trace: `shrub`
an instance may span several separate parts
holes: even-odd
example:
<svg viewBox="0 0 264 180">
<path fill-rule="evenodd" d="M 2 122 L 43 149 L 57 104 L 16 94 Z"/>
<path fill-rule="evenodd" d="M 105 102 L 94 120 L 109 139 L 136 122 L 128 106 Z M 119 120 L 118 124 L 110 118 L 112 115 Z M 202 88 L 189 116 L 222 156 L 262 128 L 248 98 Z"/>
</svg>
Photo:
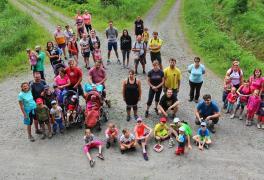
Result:
<svg viewBox="0 0 264 180">
<path fill-rule="evenodd" d="M 234 6 L 233 9 L 234 7 L 234 13 L 237 14 L 242 14 L 248 11 L 248 0 L 237 0 L 237 1 Z"/>
</svg>

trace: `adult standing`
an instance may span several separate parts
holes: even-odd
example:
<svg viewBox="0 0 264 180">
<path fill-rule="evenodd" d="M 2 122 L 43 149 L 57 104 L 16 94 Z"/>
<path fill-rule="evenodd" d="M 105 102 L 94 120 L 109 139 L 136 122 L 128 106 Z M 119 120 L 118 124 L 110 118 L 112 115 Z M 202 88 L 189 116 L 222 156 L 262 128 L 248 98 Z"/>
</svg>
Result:
<svg viewBox="0 0 264 180">
<path fill-rule="evenodd" d="M 129 77 L 123 81 L 122 86 L 122 90 L 123 98 L 127 106 L 126 108 L 127 114 L 127 121 L 130 121 L 131 118 L 130 113 L 131 115 L 131 110 L 132 108 L 134 112 L 134 116 L 135 120 L 138 118 L 137 111 L 137 105 L 141 98 L 142 91 L 141 88 L 141 81 L 135 78 L 135 74 L 134 70 L 129 70 Z"/>
<path fill-rule="evenodd" d="M 188 66 L 188 71 L 190 74 L 189 79 L 190 91 L 189 95 L 190 97 L 189 101 L 191 102 L 194 98 L 195 103 L 198 103 L 198 100 L 200 96 L 200 90 L 202 86 L 203 82 L 203 76 L 205 73 L 205 68 L 203 64 L 200 64 L 200 59 L 199 57 L 195 57 L 194 59 L 194 63 Z M 195 97 L 194 95 L 195 92 Z"/>
<path fill-rule="evenodd" d="M 182 78 L 181 72 L 176 66 L 176 59 L 172 58 L 169 61 L 169 67 L 165 68 L 164 71 L 164 80 L 165 78 L 164 88 L 165 92 L 167 89 L 172 89 L 173 93 L 173 95 L 177 100 L 177 95 L 179 91 L 180 87 L 181 78 Z"/>
<path fill-rule="evenodd" d="M 163 69 L 162 64 L 161 54 L 160 51 L 163 41 L 159 38 L 158 37 L 158 32 L 153 32 L 153 39 L 152 37 L 148 43 L 149 49 L 150 49 L 150 53 L 151 61 L 153 62 L 154 60 L 158 60 L 158 61 L 160 65 L 161 69 Z"/>
<path fill-rule="evenodd" d="M 44 68 L 45 54 L 42 50 L 41 52 L 41 48 L 39 45 L 35 47 L 35 50 L 37 54 L 37 63 L 34 67 L 33 65 L 33 73 L 38 72 L 40 73 L 41 77 L 41 79 L 45 80 Z"/>
<path fill-rule="evenodd" d="M 209 130 L 213 133 L 215 133 L 215 130 L 214 125 L 218 123 L 220 115 L 220 111 L 218 106 L 216 102 L 211 100 L 211 95 L 207 94 L 206 93 L 203 97 L 203 101 L 199 102 L 196 108 L 195 113 L 196 118 L 195 123 L 198 125 L 200 125 L 202 121 L 205 121 L 207 123 Z"/>
<path fill-rule="evenodd" d="M 232 67 L 231 68 L 227 70 L 226 75 L 227 76 L 229 76 L 231 80 L 232 85 L 237 89 L 239 88 L 243 81 L 243 72 L 240 68 L 239 66 L 239 62 L 236 60 L 234 60 L 232 64 Z"/>
<path fill-rule="evenodd" d="M 48 41 L 50 42 L 47 42 L 46 49 L 46 54 L 50 60 L 50 64 L 53 66 L 52 64 L 60 59 L 60 54 L 59 50 L 54 48 L 54 45 L 52 41 Z"/>
<path fill-rule="evenodd" d="M 138 64 L 141 63 L 143 71 L 143 74 L 145 74 L 145 66 L 146 62 L 145 57 L 146 47 L 143 41 L 142 42 L 142 37 L 143 36 L 139 35 L 137 36 L 137 40 L 134 44 L 132 50 L 135 54 L 135 56 L 136 56 L 134 61 L 135 67 L 135 73 L 138 74 Z"/>
<path fill-rule="evenodd" d="M 98 36 L 96 34 L 95 30 L 91 30 L 90 33 L 89 43 L 90 45 L 90 51 L 91 51 L 93 55 L 93 59 L 95 63 L 94 52 L 93 54 L 94 48 L 94 46 L 97 42 L 99 50 L 100 48 L 100 40 Z"/>
<path fill-rule="evenodd" d="M 70 58 L 71 58 L 73 57 L 77 65 L 78 63 L 78 59 L 79 49 L 77 43 L 76 35 L 74 33 L 71 39 L 70 39 L 68 43 L 68 47 Z"/>
<path fill-rule="evenodd" d="M 135 34 L 136 36 L 144 34 L 143 33 L 144 27 L 144 23 L 140 16 L 138 16 L 134 24 L 135 24 Z"/>
<path fill-rule="evenodd" d="M 58 25 L 56 31 L 54 33 L 54 38 L 56 42 L 57 43 L 59 48 L 63 50 L 64 58 L 67 59 L 66 52 L 66 48 L 65 50 L 66 46 L 66 38 L 64 33 L 61 29 L 61 27 L 62 26 Z"/>
<path fill-rule="evenodd" d="M 108 57 L 107 64 L 110 64 L 111 63 L 110 59 L 110 55 L 113 47 L 117 59 L 117 63 L 120 64 L 121 64 L 117 50 L 117 43 L 118 33 L 117 29 L 113 26 L 113 21 L 109 21 L 109 26 L 106 30 L 106 35 L 108 42 Z"/>
<path fill-rule="evenodd" d="M 65 28 L 64 34 L 65 34 L 67 44 L 66 42 L 67 45 L 69 41 L 70 41 L 74 34 L 73 30 L 71 29 L 69 25 L 66 25 Z"/>
<path fill-rule="evenodd" d="M 255 69 L 252 76 L 250 76 L 249 81 L 250 89 L 253 94 L 254 90 L 259 90 L 260 93 L 259 94 L 260 96 L 263 92 L 264 88 L 264 76 L 263 78 L 261 69 L 257 69 L 259 68 Z"/>
<path fill-rule="evenodd" d="M 132 46 L 132 41 L 131 37 L 128 33 L 127 29 L 124 29 L 123 32 L 122 36 L 120 38 L 120 42 L 121 50 L 123 58 L 123 68 L 128 68 L 129 64 L 129 58 Z M 127 58 L 127 63 L 125 63 L 125 61 Z"/>
<path fill-rule="evenodd" d="M 151 105 L 154 98 L 155 97 L 155 108 L 156 113 L 158 113 L 158 109 L 157 108 L 160 98 L 161 93 L 162 91 L 162 87 L 164 83 L 164 74 L 162 70 L 160 70 L 159 63 L 156 59 L 152 64 L 153 65 L 153 69 L 148 72 L 148 76 L 147 80 L 149 87 L 150 85 L 148 99 L 147 104 L 147 108 L 145 112 L 145 117 L 147 118 L 149 114 L 149 109 Z"/>
<path fill-rule="evenodd" d="M 89 63 L 90 51 L 90 47 L 89 38 L 88 38 L 86 33 L 83 33 L 82 35 L 82 39 L 80 40 L 80 44 L 81 50 L 85 65 L 85 68 L 90 69 Z"/>
<path fill-rule="evenodd" d="M 80 11 L 78 9 L 77 14 L 75 17 L 75 23 L 77 28 L 77 32 L 80 39 L 82 38 L 82 34 L 84 33 L 84 23 L 83 16 L 82 16 Z"/>
<path fill-rule="evenodd" d="M 87 33 L 89 34 L 92 29 L 91 21 L 92 23 L 92 17 L 90 13 L 86 10 L 85 9 L 83 16 L 84 23 Z"/>
<path fill-rule="evenodd" d="M 29 83 L 27 82 L 25 82 L 21 84 L 21 91 L 18 96 L 18 98 L 20 109 L 23 114 L 24 121 L 24 125 L 28 126 L 27 127 L 27 130 L 28 138 L 31 142 L 35 141 L 34 137 L 32 135 L 31 130 L 31 126 L 33 122 L 36 118 L 35 114 L 36 104 L 33 98 L 32 94 L 30 90 Z"/>
<path fill-rule="evenodd" d="M 82 77 L 82 72 L 80 68 L 79 70 L 79 68 L 75 66 L 74 61 L 75 60 L 69 60 L 68 65 L 70 66 L 66 68 L 65 71 L 70 80 L 70 86 L 68 86 L 68 89 L 78 91 L 78 94 L 83 96 L 84 95 L 83 90 L 81 85 Z"/>
</svg>

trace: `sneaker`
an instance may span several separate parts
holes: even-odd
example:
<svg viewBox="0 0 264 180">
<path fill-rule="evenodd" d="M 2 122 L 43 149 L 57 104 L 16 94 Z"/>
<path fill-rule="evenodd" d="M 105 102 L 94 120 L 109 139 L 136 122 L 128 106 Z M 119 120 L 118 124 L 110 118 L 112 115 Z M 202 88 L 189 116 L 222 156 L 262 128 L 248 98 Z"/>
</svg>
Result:
<svg viewBox="0 0 264 180">
<path fill-rule="evenodd" d="M 143 74 L 146 74 L 145 70 L 143 70 Z"/>
<path fill-rule="evenodd" d="M 52 137 L 52 133 L 49 133 L 48 135 L 48 139 L 51 139 Z"/>
<path fill-rule="evenodd" d="M 191 102 L 194 100 L 190 98 L 188 101 Z"/>
<path fill-rule="evenodd" d="M 95 163 L 95 161 L 94 160 L 90 160 L 90 167 L 94 167 Z"/>
<path fill-rule="evenodd" d="M 262 128 L 260 123 L 258 123 L 257 126 L 258 129 L 261 129 Z"/>
<path fill-rule="evenodd" d="M 135 72 L 136 76 L 138 73 L 136 70 Z"/>
<path fill-rule="evenodd" d="M 56 131 L 54 131 L 53 130 L 52 135 L 56 135 Z"/>
<path fill-rule="evenodd" d="M 121 62 L 118 58 L 117 60 L 117 64 L 121 65 Z"/>
<path fill-rule="evenodd" d="M 145 117 L 146 119 L 149 115 L 149 111 L 146 110 L 145 113 Z"/>
<path fill-rule="evenodd" d="M 155 108 L 154 109 L 157 115 L 159 115 L 158 110 L 159 109 Z"/>
<path fill-rule="evenodd" d="M 42 134 L 42 131 L 38 129 L 36 131 L 35 129 L 35 134 Z"/>
<path fill-rule="evenodd" d="M 200 101 L 197 99 L 193 101 L 196 103 L 198 103 Z"/>
<path fill-rule="evenodd" d="M 204 144 L 205 149 L 209 149 L 209 145 L 208 144 Z"/>
<path fill-rule="evenodd" d="M 230 117 L 230 119 L 234 119 L 235 115 L 236 114 L 232 114 Z"/>
<path fill-rule="evenodd" d="M 214 128 L 210 128 L 209 130 L 213 133 L 215 133 L 216 132 Z"/>
<path fill-rule="evenodd" d="M 30 136 L 28 137 L 29 141 L 34 142 L 35 140 L 33 136 Z"/>
<path fill-rule="evenodd" d="M 263 125 L 262 123 L 261 128 L 264 129 L 264 124 Z"/>
<path fill-rule="evenodd" d="M 97 156 L 99 159 L 104 160 L 104 157 L 100 152 Z"/>
<path fill-rule="evenodd" d="M 240 115 L 239 118 L 239 120 L 243 120 L 243 115 Z"/>
<path fill-rule="evenodd" d="M 43 141 L 46 137 L 45 133 L 43 133 L 41 137 L 41 138 Z"/>
<path fill-rule="evenodd" d="M 169 148 L 172 148 L 174 144 L 174 142 L 172 138 L 170 138 L 169 141 Z"/>
<path fill-rule="evenodd" d="M 149 159 L 147 153 L 143 153 L 143 156 L 144 160 L 148 161 Z"/>
<path fill-rule="evenodd" d="M 109 100 L 105 100 L 105 102 L 109 109 L 110 107 L 111 109 L 111 101 Z"/>
<path fill-rule="evenodd" d="M 230 113 L 228 109 L 225 113 L 226 114 Z"/>
<path fill-rule="evenodd" d="M 107 65 L 110 65 L 111 63 L 109 58 L 107 61 Z"/>
<path fill-rule="evenodd" d="M 138 119 L 138 115 L 134 115 L 134 119 L 137 120 Z"/>
<path fill-rule="evenodd" d="M 63 134 L 64 133 L 64 129 L 60 129 L 60 133 Z"/>
<path fill-rule="evenodd" d="M 125 152 L 125 150 L 120 150 L 121 154 L 124 154 Z"/>
<path fill-rule="evenodd" d="M 251 126 L 252 125 L 252 121 L 250 121 L 252 120 L 248 121 L 248 126 Z"/>
<path fill-rule="evenodd" d="M 109 149 L 111 145 L 109 141 L 108 143 L 107 141 L 106 148 Z"/>
<path fill-rule="evenodd" d="M 131 117 L 129 116 L 128 115 L 126 120 L 129 121 L 130 121 Z"/>
</svg>

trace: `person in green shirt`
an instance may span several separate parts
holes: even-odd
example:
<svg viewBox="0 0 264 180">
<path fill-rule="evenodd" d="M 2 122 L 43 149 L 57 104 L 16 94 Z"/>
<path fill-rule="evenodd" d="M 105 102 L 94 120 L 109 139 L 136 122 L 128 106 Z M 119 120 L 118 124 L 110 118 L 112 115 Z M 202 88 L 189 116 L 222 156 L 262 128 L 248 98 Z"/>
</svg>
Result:
<svg viewBox="0 0 264 180">
<path fill-rule="evenodd" d="M 177 137 L 178 135 L 179 128 L 182 127 L 186 130 L 184 131 L 187 139 L 187 144 L 189 149 L 192 149 L 190 138 L 192 135 L 192 130 L 190 126 L 189 127 L 188 123 L 176 117 L 176 119 L 175 117 L 172 124 L 170 124 L 170 128 L 169 132 L 170 136 L 169 145 L 170 149 L 172 147 L 174 143 L 173 138 L 173 136 Z"/>
<path fill-rule="evenodd" d="M 35 72 L 39 72 L 41 75 L 41 79 L 45 80 L 44 70 L 44 66 L 45 54 L 42 50 L 41 52 L 41 46 L 37 45 L 35 48 L 35 52 L 36 51 L 38 56 L 37 63 L 34 67 L 33 69 L 33 73 Z"/>
</svg>

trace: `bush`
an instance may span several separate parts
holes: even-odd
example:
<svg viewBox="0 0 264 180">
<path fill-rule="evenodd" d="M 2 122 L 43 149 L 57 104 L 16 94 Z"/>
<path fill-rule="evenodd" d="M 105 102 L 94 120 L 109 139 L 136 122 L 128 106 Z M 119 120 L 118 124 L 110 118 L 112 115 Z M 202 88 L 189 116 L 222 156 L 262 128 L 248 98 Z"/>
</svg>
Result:
<svg viewBox="0 0 264 180">
<path fill-rule="evenodd" d="M 101 4 L 101 5 L 105 6 L 114 5 L 115 6 L 119 6 L 120 4 L 119 0 L 100 0 Z"/>
<path fill-rule="evenodd" d="M 237 0 L 237 1 L 234 6 L 234 13 L 237 14 L 242 14 L 248 11 L 248 0 Z"/>
</svg>

